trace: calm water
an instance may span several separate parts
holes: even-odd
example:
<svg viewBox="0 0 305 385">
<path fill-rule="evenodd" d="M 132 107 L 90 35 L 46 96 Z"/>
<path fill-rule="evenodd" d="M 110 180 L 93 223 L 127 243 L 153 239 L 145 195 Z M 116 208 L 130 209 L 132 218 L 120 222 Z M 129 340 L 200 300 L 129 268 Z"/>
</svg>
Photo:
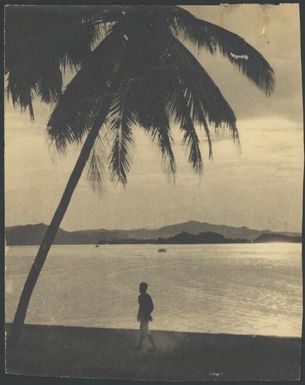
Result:
<svg viewBox="0 0 305 385">
<path fill-rule="evenodd" d="M 158 245 L 106 245 L 97 248 L 93 245 L 53 246 L 35 289 L 30 305 L 26 321 L 30 323 L 120 328 L 137 328 L 136 316 L 137 308 L 138 283 L 143 280 L 149 282 L 149 291 L 153 298 L 155 305 L 153 317 L 152 329 L 220 333 L 301 336 L 302 299 L 301 244 L 272 243 L 268 244 L 196 245 L 177 245 L 161 246 L 167 248 L 167 253 L 157 253 Z M 8 247 L 6 254 L 6 321 L 12 320 L 20 293 L 37 248 L 31 247 Z"/>
</svg>

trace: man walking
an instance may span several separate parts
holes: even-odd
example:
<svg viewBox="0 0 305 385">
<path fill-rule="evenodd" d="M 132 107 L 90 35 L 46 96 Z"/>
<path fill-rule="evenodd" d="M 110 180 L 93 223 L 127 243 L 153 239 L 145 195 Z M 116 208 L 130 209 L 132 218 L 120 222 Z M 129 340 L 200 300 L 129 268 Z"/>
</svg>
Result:
<svg viewBox="0 0 305 385">
<path fill-rule="evenodd" d="M 139 290 L 140 294 L 138 297 L 139 308 L 138 312 L 137 317 L 138 322 L 140 322 L 140 340 L 137 349 L 141 349 L 144 341 L 145 337 L 147 337 L 152 346 L 151 350 L 153 351 L 156 350 L 156 347 L 149 329 L 149 323 L 152 319 L 151 314 L 154 308 L 153 302 L 151 296 L 147 292 L 148 286 L 146 282 L 141 282 L 139 286 Z"/>
</svg>

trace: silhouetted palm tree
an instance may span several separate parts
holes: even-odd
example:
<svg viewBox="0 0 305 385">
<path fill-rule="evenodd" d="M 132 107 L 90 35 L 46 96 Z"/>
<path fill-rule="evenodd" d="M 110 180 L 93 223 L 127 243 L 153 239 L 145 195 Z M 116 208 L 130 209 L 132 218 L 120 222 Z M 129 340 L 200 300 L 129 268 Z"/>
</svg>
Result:
<svg viewBox="0 0 305 385">
<path fill-rule="evenodd" d="M 175 6 L 117 6 L 111 7 L 29 6 L 23 7 L 11 6 L 6 9 L 6 52 L 7 90 L 14 104 L 20 105 L 23 110 L 28 109 L 34 119 L 32 99 L 36 94 L 45 103 L 57 102 L 48 124 L 48 134 L 58 150 L 64 151 L 69 144 L 84 141 L 80 154 L 54 216 L 47 230 L 24 286 L 11 329 L 9 340 L 13 345 L 18 341 L 33 289 L 81 174 L 90 156 L 89 173 L 94 181 L 100 181 L 100 155 L 94 147 L 97 138 L 105 132 L 109 132 L 112 140 L 109 164 L 112 178 L 125 184 L 130 166 L 130 148 L 133 144 L 133 126 L 140 125 L 157 143 L 173 174 L 176 168 L 172 145 L 170 121 L 179 124 L 185 143 L 189 149 L 189 161 L 196 172 L 201 173 L 203 164 L 196 127 L 203 126 L 208 140 L 210 156 L 212 152 L 209 128 L 211 123 L 216 126 L 227 126 L 233 138 L 238 140 L 235 114 L 209 75 L 183 43 L 187 41 L 207 50 L 212 54 L 218 51 L 268 95 L 272 92 L 274 81 L 273 70 L 263 56 L 237 35 L 208 22 L 198 19 L 182 8 Z M 67 66 L 78 72 L 62 94 L 63 72 Z"/>
</svg>

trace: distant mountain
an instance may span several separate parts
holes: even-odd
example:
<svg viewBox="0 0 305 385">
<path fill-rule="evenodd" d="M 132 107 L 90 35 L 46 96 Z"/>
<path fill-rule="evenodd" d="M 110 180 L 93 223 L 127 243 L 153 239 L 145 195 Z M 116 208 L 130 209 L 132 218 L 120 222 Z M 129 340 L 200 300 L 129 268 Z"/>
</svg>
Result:
<svg viewBox="0 0 305 385">
<path fill-rule="evenodd" d="M 174 236 L 165 239 L 161 238 L 161 243 L 174 244 L 203 244 L 207 243 L 211 244 L 218 243 L 244 243 L 249 242 L 249 240 L 243 239 L 232 239 L 226 238 L 222 235 L 213 232 L 209 232 L 196 234 L 190 234 L 184 231 Z"/>
<path fill-rule="evenodd" d="M 254 241 L 255 243 L 274 242 L 291 242 L 298 243 L 302 242 L 302 237 L 300 236 L 290 236 L 283 234 L 273 233 L 271 234 L 262 234 L 255 239 Z"/>
<path fill-rule="evenodd" d="M 7 227 L 5 230 L 6 237 L 6 241 L 7 245 L 35 245 L 40 244 L 46 230 L 47 226 L 41 223 L 39 224 Z M 67 239 L 67 235 L 68 233 L 61 229 L 59 229 L 56 239 L 59 244 L 61 239 Z"/>
<path fill-rule="evenodd" d="M 182 232 L 172 237 L 167 238 L 149 239 L 142 240 L 134 239 L 121 239 L 109 241 L 110 242 L 104 241 L 100 241 L 99 244 L 203 244 L 226 243 L 246 243 L 250 241 L 243 239 L 228 239 L 216 233 L 211 232 L 205 233 L 194 234 L 190 234 L 186 232 Z"/>
<path fill-rule="evenodd" d="M 182 244 L 193 243 L 244 243 L 251 242 L 247 239 L 243 239 L 237 238 L 234 239 L 226 238 L 222 235 L 215 233 L 211 232 L 195 234 L 190 234 L 184 231 L 183 232 L 172 237 L 165 239 L 166 244 L 167 243 L 178 243 Z"/>
<path fill-rule="evenodd" d="M 190 235 L 196 235 L 202 233 L 214 233 L 232 241 L 237 240 L 257 241 L 258 237 L 262 235 L 274 235 L 287 237 L 288 242 L 291 237 L 301 237 L 301 235 L 296 233 L 284 233 L 272 232 L 268 230 L 263 231 L 250 229 L 246 227 L 236 227 L 221 225 L 217 225 L 193 221 L 166 226 L 156 229 L 113 230 L 99 229 L 68 232 L 60 228 L 54 242 L 56 244 L 86 244 L 109 243 L 115 241 L 132 240 L 145 242 L 148 240 L 168 239 L 176 236 L 182 233 L 186 233 Z M 44 223 L 34 225 L 12 226 L 6 228 L 6 239 L 7 245 L 36 245 L 40 244 L 47 227 Z"/>
<path fill-rule="evenodd" d="M 211 232 L 195 234 L 190 234 L 184 231 L 174 236 L 163 240 L 167 243 L 182 244 L 203 243 L 223 243 L 227 240 L 226 239 L 225 237 L 219 234 Z"/>
<path fill-rule="evenodd" d="M 252 240 L 262 233 L 262 231 L 248 229 L 247 227 L 236 227 L 221 225 L 209 224 L 209 223 L 193 221 L 189 221 L 184 223 L 173 225 L 166 226 L 159 229 L 157 235 L 159 237 L 170 237 L 180 233 L 184 231 L 190 234 L 208 233 L 210 232 L 220 234 L 226 238 L 235 239 L 245 238 L 244 239 Z"/>
</svg>

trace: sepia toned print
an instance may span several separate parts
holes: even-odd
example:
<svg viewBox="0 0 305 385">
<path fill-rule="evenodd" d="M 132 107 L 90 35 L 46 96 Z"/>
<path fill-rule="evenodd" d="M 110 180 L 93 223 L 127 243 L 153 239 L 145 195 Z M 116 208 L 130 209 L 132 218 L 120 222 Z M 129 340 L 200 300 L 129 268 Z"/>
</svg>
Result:
<svg viewBox="0 0 305 385">
<path fill-rule="evenodd" d="M 8 98 L 5 104 L 6 271 L 5 278 L 6 372 L 23 375 L 93 378 L 175 380 L 295 380 L 299 378 L 302 328 L 302 264 L 301 243 L 303 156 L 303 139 L 299 8 L 297 4 L 265 5 L 242 4 L 211 6 L 7 6 L 5 10 L 5 85 Z"/>
</svg>

